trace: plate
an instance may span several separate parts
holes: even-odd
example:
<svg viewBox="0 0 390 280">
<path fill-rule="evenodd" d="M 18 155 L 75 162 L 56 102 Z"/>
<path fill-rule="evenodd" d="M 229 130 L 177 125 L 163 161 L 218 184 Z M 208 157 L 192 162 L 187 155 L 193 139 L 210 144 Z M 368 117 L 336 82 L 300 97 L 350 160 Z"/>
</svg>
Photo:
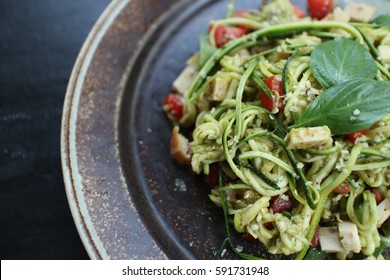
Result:
<svg viewBox="0 0 390 280">
<path fill-rule="evenodd" d="M 229 1 L 131 0 L 114 0 L 107 8 L 91 31 L 81 50 L 70 78 L 64 105 L 61 135 L 61 153 L 66 192 L 74 220 L 84 245 L 91 259 L 213 259 L 226 236 L 223 220 L 222 211 L 208 200 L 209 191 L 198 178 L 171 160 L 169 153 L 169 144 L 171 125 L 162 111 L 161 104 L 164 97 L 170 91 L 172 82 L 184 67 L 186 59 L 197 49 L 199 36 L 206 31 L 210 20 L 222 17 Z M 259 1 L 241 0 L 238 8 L 258 8 Z M 389 1 L 373 1 L 377 3 L 387 3 L 385 8 L 389 11 Z M 299 4 L 304 1 L 292 1 Z"/>
</svg>

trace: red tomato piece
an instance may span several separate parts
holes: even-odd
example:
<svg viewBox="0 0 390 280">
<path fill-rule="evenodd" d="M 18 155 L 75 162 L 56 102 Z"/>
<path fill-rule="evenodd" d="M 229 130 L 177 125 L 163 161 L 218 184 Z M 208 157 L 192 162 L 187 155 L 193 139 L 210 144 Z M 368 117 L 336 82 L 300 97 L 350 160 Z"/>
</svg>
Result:
<svg viewBox="0 0 390 280">
<path fill-rule="evenodd" d="M 333 191 L 334 192 L 340 194 L 346 194 L 350 192 L 351 191 L 351 187 L 349 183 L 345 181 L 343 183 L 336 187 Z"/>
<path fill-rule="evenodd" d="M 308 9 L 311 17 L 318 19 L 322 19 L 329 14 L 333 7 L 333 0 L 309 0 L 307 1 L 308 7 Z"/>
<path fill-rule="evenodd" d="M 235 15 L 237 16 L 235 17 L 240 17 L 245 18 L 245 15 L 251 12 L 251 10 L 245 9 L 241 10 L 238 10 Z M 246 33 L 250 33 L 248 32 L 252 31 L 252 27 L 251 29 L 250 27 L 243 24 L 237 24 L 237 28 L 238 27 L 244 30 L 245 32 Z"/>
<path fill-rule="evenodd" d="M 364 129 L 362 130 L 348 134 L 345 135 L 345 137 L 349 140 L 353 142 L 356 142 L 357 139 L 362 136 L 366 134 L 368 130 L 369 129 Z"/>
<path fill-rule="evenodd" d="M 276 97 L 270 98 L 262 89 L 260 92 L 260 99 L 263 107 L 271 111 L 272 111 L 276 108 L 280 109 L 279 110 L 283 108 L 283 103 L 281 100 L 277 101 Z M 282 81 L 280 80 L 275 76 L 272 76 L 264 80 L 265 83 L 268 88 L 273 92 L 277 92 L 279 94 L 279 98 L 284 96 L 283 86 L 282 85 Z"/>
<path fill-rule="evenodd" d="M 310 247 L 310 248 L 314 248 L 318 246 L 319 244 L 319 239 L 320 227 L 317 227 L 317 228 L 311 242 Z"/>
<path fill-rule="evenodd" d="M 380 193 L 378 188 L 373 188 L 372 191 L 373 194 L 375 195 L 376 203 L 379 204 L 384 200 L 384 196 Z"/>
<path fill-rule="evenodd" d="M 245 35 L 246 31 L 243 29 L 239 27 L 231 27 L 223 25 L 218 25 L 216 28 L 214 36 L 216 47 L 219 48 L 221 47 L 230 41 L 241 37 Z"/>
<path fill-rule="evenodd" d="M 169 93 L 165 98 L 163 102 L 163 107 L 166 112 L 171 115 L 177 120 L 181 119 L 183 115 L 183 99 L 181 95 L 173 93 Z"/>
<path fill-rule="evenodd" d="M 292 209 L 294 204 L 292 200 L 293 199 L 287 199 L 289 200 L 284 199 L 279 196 L 272 201 L 271 208 L 273 211 L 273 213 L 280 213 L 286 211 L 288 211 Z"/>
<path fill-rule="evenodd" d="M 292 5 L 293 9 L 294 12 L 297 18 L 304 18 L 306 15 L 305 11 L 304 11 L 300 8 L 298 6 Z"/>
<path fill-rule="evenodd" d="M 255 241 L 256 239 L 249 233 L 246 232 L 242 234 L 242 237 L 248 240 Z"/>
</svg>

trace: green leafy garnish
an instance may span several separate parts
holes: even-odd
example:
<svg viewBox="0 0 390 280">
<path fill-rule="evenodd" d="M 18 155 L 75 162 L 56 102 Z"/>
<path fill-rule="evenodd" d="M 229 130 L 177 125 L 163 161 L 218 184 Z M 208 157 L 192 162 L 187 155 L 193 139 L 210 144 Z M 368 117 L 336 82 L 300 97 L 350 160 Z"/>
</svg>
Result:
<svg viewBox="0 0 390 280">
<path fill-rule="evenodd" d="M 355 132 L 370 126 L 390 112 L 388 104 L 390 101 L 390 81 L 378 81 L 374 80 L 378 72 L 378 68 L 374 59 L 367 49 L 361 44 L 344 37 L 341 37 L 334 40 L 323 43 L 317 46 L 312 53 L 311 58 L 310 66 L 316 79 L 325 89 L 305 110 L 298 121 L 293 127 L 328 126 L 331 130 L 333 134 L 341 135 Z"/>
<path fill-rule="evenodd" d="M 205 35 L 200 36 L 199 41 L 200 45 L 199 52 L 199 68 L 201 68 L 204 64 L 211 56 L 216 50 L 216 48 L 209 43 L 209 39 L 207 34 L 203 34 Z"/>
<path fill-rule="evenodd" d="M 363 45 L 344 37 L 341 37 L 334 40 L 323 43 L 317 46 L 312 53 L 311 58 L 310 66 L 317 81 L 326 89 L 341 83 L 351 80 L 363 78 L 373 78 L 377 74 L 378 70 L 374 59 Z"/>
<path fill-rule="evenodd" d="M 382 15 L 378 16 L 378 17 L 374 19 L 373 23 L 374 23 L 381 26 L 385 27 L 390 28 L 390 15 Z"/>
<path fill-rule="evenodd" d="M 322 251 L 318 248 L 313 248 L 308 251 L 304 259 L 307 260 L 325 260 L 330 259 L 327 253 L 326 253 Z"/>
<path fill-rule="evenodd" d="M 317 97 L 313 101 L 306 109 L 294 127 L 323 126 L 328 126 L 331 130 L 333 134 L 348 134 L 368 127 L 383 117 L 390 112 L 390 81 L 377 81 L 370 79 L 355 79 L 343 83 L 330 88 L 326 90 Z"/>
</svg>

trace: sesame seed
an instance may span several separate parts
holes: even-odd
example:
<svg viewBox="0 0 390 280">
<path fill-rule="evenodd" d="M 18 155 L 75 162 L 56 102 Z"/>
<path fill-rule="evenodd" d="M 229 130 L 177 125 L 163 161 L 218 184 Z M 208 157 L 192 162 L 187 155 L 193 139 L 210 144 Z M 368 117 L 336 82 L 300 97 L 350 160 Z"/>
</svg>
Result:
<svg viewBox="0 0 390 280">
<path fill-rule="evenodd" d="M 310 181 L 308 181 L 304 183 L 306 184 L 304 185 L 308 186 L 312 186 L 314 184 Z"/>
<path fill-rule="evenodd" d="M 243 250 L 243 246 L 239 245 L 236 247 L 236 251 L 238 252 L 242 252 Z"/>
<path fill-rule="evenodd" d="M 252 230 L 255 231 L 259 229 L 259 226 L 256 224 L 252 224 L 251 227 Z"/>
<path fill-rule="evenodd" d="M 225 249 L 223 249 L 221 253 L 221 257 L 222 257 L 226 254 L 227 250 Z"/>
</svg>

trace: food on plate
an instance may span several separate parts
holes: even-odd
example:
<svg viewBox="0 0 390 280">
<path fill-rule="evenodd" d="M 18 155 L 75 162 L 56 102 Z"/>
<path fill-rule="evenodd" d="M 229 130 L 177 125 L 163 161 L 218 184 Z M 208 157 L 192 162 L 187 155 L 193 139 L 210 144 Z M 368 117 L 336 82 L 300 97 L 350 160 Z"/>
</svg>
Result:
<svg viewBox="0 0 390 280">
<path fill-rule="evenodd" d="M 350 3 L 344 8 L 329 0 L 308 0 L 306 8 L 294 6 L 287 0 L 275 0 L 266 3 L 258 10 L 235 10 L 235 1 L 231 1 L 225 18 L 212 21 L 206 34 L 201 36 L 199 52 L 190 57 L 184 70 L 173 83 L 173 91 L 164 98 L 163 107 L 173 126 L 170 155 L 180 164 L 205 177 L 205 182 L 210 188 L 210 200 L 223 209 L 231 249 L 244 258 L 256 258 L 237 249 L 230 237 L 229 230 L 231 226 L 245 238 L 256 240 L 265 246 L 269 253 L 293 256 L 297 259 L 324 258 L 348 259 L 353 258 L 381 259 L 390 242 L 390 73 L 390 15 L 381 15 L 374 18 L 374 8 L 367 4 Z"/>
</svg>

